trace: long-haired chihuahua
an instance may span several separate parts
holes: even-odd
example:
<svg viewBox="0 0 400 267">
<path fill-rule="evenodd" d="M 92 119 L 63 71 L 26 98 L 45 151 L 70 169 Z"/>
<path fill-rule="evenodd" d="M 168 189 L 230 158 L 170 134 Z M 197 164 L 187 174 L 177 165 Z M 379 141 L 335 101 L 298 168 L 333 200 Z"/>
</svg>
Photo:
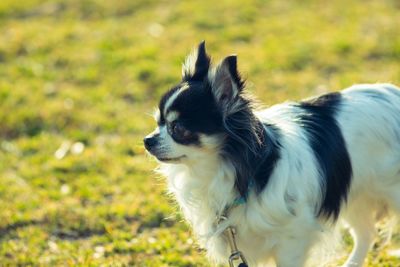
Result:
<svg viewBox="0 0 400 267">
<path fill-rule="evenodd" d="M 344 266 L 361 266 L 374 240 L 376 220 L 385 211 L 400 212 L 400 89 L 390 84 L 362 84 L 353 86 L 340 92 L 330 93 L 298 102 L 287 102 L 264 109 L 258 109 L 245 91 L 245 83 L 237 70 L 237 57 L 232 54 L 213 66 L 202 42 L 187 58 L 183 66 L 181 82 L 164 94 L 160 101 L 156 117 L 158 128 L 144 139 L 145 148 L 160 161 L 160 172 L 167 177 L 169 191 L 174 195 L 186 219 L 192 227 L 201 246 L 205 248 L 209 257 L 213 262 L 220 263 L 239 259 L 243 265 L 260 266 L 273 259 L 279 267 L 299 267 L 305 265 L 310 250 L 325 230 L 331 229 L 340 220 L 347 222 L 354 240 L 354 248 Z"/>
</svg>

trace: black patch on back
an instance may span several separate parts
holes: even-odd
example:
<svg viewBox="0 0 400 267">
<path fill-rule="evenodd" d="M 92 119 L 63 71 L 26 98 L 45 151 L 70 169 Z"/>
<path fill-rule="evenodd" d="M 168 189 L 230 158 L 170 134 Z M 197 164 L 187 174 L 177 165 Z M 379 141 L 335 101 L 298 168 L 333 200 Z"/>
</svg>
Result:
<svg viewBox="0 0 400 267">
<path fill-rule="evenodd" d="M 347 200 L 347 195 L 350 187 L 352 174 L 352 168 L 349 156 L 344 139 L 335 117 L 336 112 L 341 102 L 341 93 L 329 93 L 313 99 L 301 102 L 297 104 L 304 112 L 297 115 L 299 122 L 307 132 L 309 141 L 318 162 L 322 175 L 321 185 L 324 193 L 324 198 L 317 216 L 324 216 L 322 217 L 337 219 L 341 208 L 341 204 Z"/>
</svg>

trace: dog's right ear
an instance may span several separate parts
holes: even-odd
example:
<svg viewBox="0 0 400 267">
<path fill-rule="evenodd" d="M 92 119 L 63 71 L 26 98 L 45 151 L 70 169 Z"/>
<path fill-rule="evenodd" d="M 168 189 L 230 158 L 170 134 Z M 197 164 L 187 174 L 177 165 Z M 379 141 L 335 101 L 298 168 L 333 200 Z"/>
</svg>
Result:
<svg viewBox="0 0 400 267">
<path fill-rule="evenodd" d="M 241 102 L 240 95 L 244 87 L 244 81 L 241 77 L 237 69 L 237 55 L 232 55 L 227 57 L 220 63 L 210 71 L 208 75 L 210 83 L 211 83 L 212 91 L 217 102 L 223 111 L 223 114 L 228 115 L 233 112 L 234 112 Z"/>
<path fill-rule="evenodd" d="M 207 55 L 205 47 L 205 41 L 202 41 L 198 46 L 198 48 L 193 51 L 190 55 L 188 55 L 182 67 L 182 81 L 202 81 L 207 75 L 210 65 L 210 57 Z"/>
</svg>

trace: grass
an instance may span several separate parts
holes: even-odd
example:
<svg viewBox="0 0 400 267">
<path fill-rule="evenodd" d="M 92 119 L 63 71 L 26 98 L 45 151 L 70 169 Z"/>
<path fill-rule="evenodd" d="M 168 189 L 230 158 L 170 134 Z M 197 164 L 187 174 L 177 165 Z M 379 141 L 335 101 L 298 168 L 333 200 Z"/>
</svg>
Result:
<svg viewBox="0 0 400 267">
<path fill-rule="evenodd" d="M 181 62 L 191 48 L 204 38 L 215 60 L 231 53 L 239 53 L 239 67 L 248 79 L 248 89 L 267 105 L 288 99 L 298 99 L 314 94 L 339 89 L 359 82 L 400 82 L 400 37 L 399 33 L 400 7 L 398 1 L 259 1 L 176 1 L 135 0 L 106 1 L 94 0 L 45 1 L 33 0 L 20 1 L 2 0 L 0 6 L 0 124 L 0 265 L 36 266 L 208 266 L 204 253 L 198 250 L 173 201 L 166 196 L 164 184 L 152 171 L 157 164 L 146 155 L 141 144 L 142 137 L 154 127 L 151 114 L 160 94 L 179 80 Z M 374 250 L 370 257 L 368 267 L 400 266 L 400 260 L 387 255 L 386 251 Z M 400 236 L 396 233 L 393 243 L 400 245 Z"/>
</svg>

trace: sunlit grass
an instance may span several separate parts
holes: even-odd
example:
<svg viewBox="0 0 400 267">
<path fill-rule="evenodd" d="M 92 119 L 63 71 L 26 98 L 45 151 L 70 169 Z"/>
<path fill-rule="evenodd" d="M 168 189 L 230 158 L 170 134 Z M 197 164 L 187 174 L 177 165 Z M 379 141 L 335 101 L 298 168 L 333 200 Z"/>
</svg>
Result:
<svg viewBox="0 0 400 267">
<path fill-rule="evenodd" d="M 248 81 L 248 89 L 267 105 L 288 99 L 297 99 L 363 82 L 400 82 L 400 6 L 397 1 L 252 1 L 117 1 L 84 0 L 26 1 L 2 0 L 0 4 L 0 207 L 0 265 L 143 266 L 208 266 L 203 252 L 198 249 L 187 226 L 172 201 L 165 194 L 164 182 L 152 171 L 156 164 L 144 151 L 140 141 L 155 125 L 150 115 L 161 93 L 179 80 L 181 64 L 185 55 L 204 38 L 215 62 L 230 53 L 239 54 L 239 66 Z M 399 266 L 400 261 L 384 252 L 371 252 L 369 266 Z M 398 233 L 393 241 L 400 244 Z"/>
</svg>

